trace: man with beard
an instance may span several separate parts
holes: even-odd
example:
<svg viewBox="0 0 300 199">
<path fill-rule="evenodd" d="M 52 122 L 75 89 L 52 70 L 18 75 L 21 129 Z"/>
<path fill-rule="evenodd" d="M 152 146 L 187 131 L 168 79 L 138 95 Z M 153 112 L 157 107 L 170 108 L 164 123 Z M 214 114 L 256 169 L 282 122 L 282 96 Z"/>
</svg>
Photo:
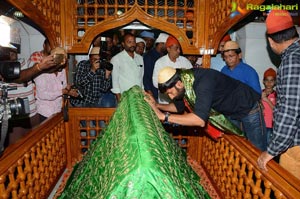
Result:
<svg viewBox="0 0 300 199">
<path fill-rule="evenodd" d="M 158 88 L 160 92 L 168 95 L 172 102 L 169 104 L 161 104 L 157 103 L 152 96 L 145 92 L 145 99 L 152 108 L 160 120 L 167 122 L 188 126 L 197 126 L 204 127 L 210 115 L 212 109 L 222 114 L 228 119 L 232 119 L 240 121 L 241 125 L 237 126 L 245 133 L 250 142 L 261 150 L 266 149 L 266 135 L 261 106 L 260 105 L 260 95 L 247 85 L 237 80 L 231 78 L 215 70 L 202 68 L 192 69 L 175 69 L 171 67 L 165 67 L 158 72 Z M 185 108 L 189 109 L 190 113 L 184 114 Z M 182 113 L 180 114 L 169 114 L 171 113 Z"/>
<path fill-rule="evenodd" d="M 117 95 L 117 100 L 119 101 L 122 93 L 127 90 L 131 88 L 132 86 L 137 85 L 143 88 L 143 80 L 144 68 L 143 57 L 135 52 L 136 44 L 136 39 L 134 35 L 130 33 L 126 33 L 123 38 L 122 45 L 124 50 L 119 53 L 113 57 L 112 56 L 111 63 L 113 64 L 112 79 L 113 88 L 110 90 Z"/>
</svg>

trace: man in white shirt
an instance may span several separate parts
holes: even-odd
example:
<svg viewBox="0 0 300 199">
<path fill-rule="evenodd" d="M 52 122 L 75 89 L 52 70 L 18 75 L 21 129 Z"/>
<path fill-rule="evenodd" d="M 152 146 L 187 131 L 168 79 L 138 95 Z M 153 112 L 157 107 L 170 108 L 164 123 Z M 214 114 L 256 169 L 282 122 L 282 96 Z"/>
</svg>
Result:
<svg viewBox="0 0 300 199">
<path fill-rule="evenodd" d="M 182 56 L 180 56 L 181 50 L 180 44 L 176 38 L 170 35 L 166 41 L 165 47 L 166 47 L 168 54 L 158 59 L 155 64 L 152 78 L 153 82 L 153 84 L 157 89 L 158 85 L 158 81 L 157 79 L 159 71 L 163 68 L 167 66 L 169 66 L 175 68 L 184 68 L 189 69 L 193 67 L 190 61 L 186 58 Z M 167 103 L 171 100 L 166 96 L 164 95 L 159 93 L 159 102 L 162 103 Z"/>
<path fill-rule="evenodd" d="M 118 102 L 120 100 L 121 94 L 125 91 L 129 89 L 133 86 L 137 85 L 143 88 L 143 80 L 144 68 L 143 57 L 135 52 L 136 45 L 135 36 L 130 33 L 126 33 L 123 38 L 122 44 L 125 49 L 119 53 L 113 57 L 112 56 L 111 63 L 113 64 L 112 77 L 112 87 L 111 91 L 116 94 Z"/>
</svg>

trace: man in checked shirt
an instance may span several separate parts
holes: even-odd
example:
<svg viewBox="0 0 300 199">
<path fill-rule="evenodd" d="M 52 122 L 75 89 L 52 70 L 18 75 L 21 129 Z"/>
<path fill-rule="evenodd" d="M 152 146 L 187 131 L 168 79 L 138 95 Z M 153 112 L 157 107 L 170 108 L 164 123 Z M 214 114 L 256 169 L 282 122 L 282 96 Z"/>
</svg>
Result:
<svg viewBox="0 0 300 199">
<path fill-rule="evenodd" d="M 112 67 L 106 67 L 108 63 L 101 62 L 99 52 L 100 54 L 100 47 L 93 47 L 89 55 L 89 60 L 84 60 L 80 62 L 77 67 L 77 71 L 75 75 L 74 84 L 79 90 L 82 96 L 75 98 L 71 98 L 70 102 L 73 106 L 78 107 L 116 107 L 116 98 L 114 94 L 110 92 L 112 85 L 112 81 L 111 77 Z"/>
<path fill-rule="evenodd" d="M 281 154 L 279 163 L 284 168 L 299 179 L 300 179 L 300 49 L 299 36 L 289 13 L 285 10 L 272 10 L 266 19 L 267 35 L 268 40 L 273 51 L 281 56 L 281 63 L 277 72 L 276 84 L 277 97 L 274 112 L 274 116 L 273 137 L 268 145 L 267 150 L 260 155 L 257 161 L 258 165 L 262 170 L 267 171 L 267 163 L 274 157 Z"/>
</svg>

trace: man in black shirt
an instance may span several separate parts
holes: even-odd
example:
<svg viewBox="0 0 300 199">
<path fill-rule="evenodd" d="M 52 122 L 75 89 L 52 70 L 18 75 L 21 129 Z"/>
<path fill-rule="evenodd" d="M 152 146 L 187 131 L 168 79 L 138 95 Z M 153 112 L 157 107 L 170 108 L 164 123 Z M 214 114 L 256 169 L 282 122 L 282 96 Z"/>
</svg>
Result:
<svg viewBox="0 0 300 199">
<path fill-rule="evenodd" d="M 150 95 L 146 94 L 145 100 L 148 102 L 157 115 L 160 120 L 166 120 L 170 122 L 188 126 L 199 126 L 204 127 L 209 117 L 210 110 L 213 109 L 226 116 L 231 122 L 244 131 L 247 137 L 255 146 L 261 150 L 266 149 L 266 134 L 260 101 L 260 95 L 247 85 L 237 80 L 231 78 L 215 70 L 201 68 L 188 70 L 177 70 L 170 67 L 166 67 L 159 71 L 158 80 L 160 92 L 167 94 L 172 99 L 173 103 L 167 104 L 158 104 Z M 191 108 L 193 112 L 186 114 L 171 114 L 168 112 L 179 113 L 183 113 L 185 108 L 188 104 Z M 167 114 L 160 111 L 167 111 Z"/>
</svg>

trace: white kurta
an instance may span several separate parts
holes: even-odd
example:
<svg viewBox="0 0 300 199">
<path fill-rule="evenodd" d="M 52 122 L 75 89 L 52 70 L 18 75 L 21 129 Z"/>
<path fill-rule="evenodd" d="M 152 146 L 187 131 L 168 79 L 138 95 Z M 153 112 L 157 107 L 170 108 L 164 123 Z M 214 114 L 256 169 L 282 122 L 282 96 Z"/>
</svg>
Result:
<svg viewBox="0 0 300 199">
<path fill-rule="evenodd" d="M 128 54 L 124 49 L 123 51 L 114 56 L 111 60 L 112 65 L 113 63 L 112 78 L 112 84 L 113 88 L 110 90 L 114 93 L 122 93 L 127 90 L 131 88 L 133 86 L 137 85 L 143 88 L 144 65 L 142 56 L 137 54 L 138 53 L 134 53 L 134 58 L 128 55 Z"/>
</svg>

